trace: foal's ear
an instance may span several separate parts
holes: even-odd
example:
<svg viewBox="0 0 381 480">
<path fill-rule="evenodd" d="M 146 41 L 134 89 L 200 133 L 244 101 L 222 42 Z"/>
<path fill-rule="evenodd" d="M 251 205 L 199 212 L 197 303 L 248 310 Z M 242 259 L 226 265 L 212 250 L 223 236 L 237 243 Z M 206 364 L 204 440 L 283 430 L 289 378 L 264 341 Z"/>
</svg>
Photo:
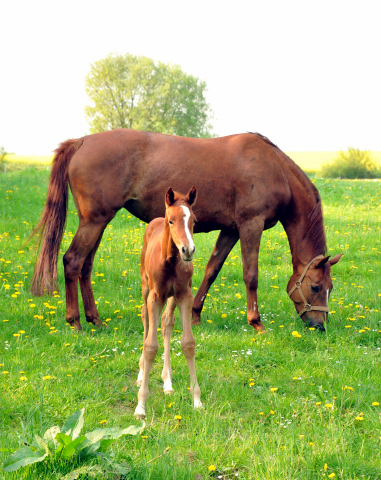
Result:
<svg viewBox="0 0 381 480">
<path fill-rule="evenodd" d="M 170 187 L 167 191 L 165 195 L 165 200 L 166 204 L 168 207 L 172 205 L 174 202 L 175 195 L 173 189 Z"/>
<path fill-rule="evenodd" d="M 197 195 L 197 191 L 195 187 L 193 185 L 191 189 L 185 198 L 185 201 L 191 205 L 195 203 Z"/>
</svg>

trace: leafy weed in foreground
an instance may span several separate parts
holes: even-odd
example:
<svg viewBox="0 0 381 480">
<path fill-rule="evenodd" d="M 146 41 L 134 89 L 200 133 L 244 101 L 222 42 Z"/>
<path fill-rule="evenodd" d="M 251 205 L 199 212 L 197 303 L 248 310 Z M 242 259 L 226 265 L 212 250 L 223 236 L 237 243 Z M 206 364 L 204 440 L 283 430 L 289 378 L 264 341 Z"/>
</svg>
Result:
<svg viewBox="0 0 381 480">
<path fill-rule="evenodd" d="M 84 407 L 69 417 L 61 429 L 57 425 L 47 429 L 42 438 L 35 433 L 32 443 L 28 443 L 26 439 L 20 438 L 26 446 L 17 450 L 4 461 L 4 471 L 11 472 L 32 464 L 48 460 L 48 464 L 59 463 L 64 464 L 68 468 L 76 466 L 80 468 L 71 471 L 63 477 L 68 480 L 75 479 L 81 474 L 86 473 L 88 477 L 97 476 L 100 472 L 107 476 L 112 473 L 114 478 L 120 478 L 114 474 L 126 474 L 132 469 L 126 461 L 122 464 L 114 462 L 112 458 L 104 452 L 114 441 L 124 435 L 138 435 L 145 427 L 144 421 L 140 426 L 131 426 L 125 429 L 113 428 L 99 428 L 81 435 L 81 431 L 84 423 Z M 102 462 L 97 465 L 84 465 L 97 458 Z"/>
</svg>

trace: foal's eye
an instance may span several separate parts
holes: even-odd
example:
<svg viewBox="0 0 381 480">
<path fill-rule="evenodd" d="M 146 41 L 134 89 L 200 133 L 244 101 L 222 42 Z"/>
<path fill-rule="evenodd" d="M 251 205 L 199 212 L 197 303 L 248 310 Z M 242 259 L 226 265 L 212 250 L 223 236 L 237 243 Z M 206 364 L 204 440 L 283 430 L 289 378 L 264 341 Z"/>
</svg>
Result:
<svg viewBox="0 0 381 480">
<path fill-rule="evenodd" d="M 173 223 L 170 219 L 168 223 L 170 224 L 168 225 L 173 225 Z"/>
<path fill-rule="evenodd" d="M 312 284 L 311 288 L 313 292 L 318 293 L 320 291 L 320 287 L 318 286 L 313 286 Z"/>
</svg>

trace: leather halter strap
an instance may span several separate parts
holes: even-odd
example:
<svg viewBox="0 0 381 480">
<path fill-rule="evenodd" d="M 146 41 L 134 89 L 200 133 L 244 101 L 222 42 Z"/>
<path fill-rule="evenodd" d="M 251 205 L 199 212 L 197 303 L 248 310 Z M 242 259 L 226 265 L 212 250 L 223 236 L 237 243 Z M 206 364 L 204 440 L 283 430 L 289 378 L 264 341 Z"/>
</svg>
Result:
<svg viewBox="0 0 381 480">
<path fill-rule="evenodd" d="M 329 308 L 322 306 L 313 306 L 308 303 L 303 293 L 301 286 L 303 280 L 309 268 L 315 260 L 325 257 L 322 255 L 318 255 L 311 260 L 306 266 L 304 270 L 299 278 L 295 283 L 295 284 L 288 293 L 290 298 L 294 291 L 297 289 L 304 303 L 303 309 L 298 313 L 301 318 L 305 312 L 314 311 L 321 311 L 329 313 Z"/>
</svg>

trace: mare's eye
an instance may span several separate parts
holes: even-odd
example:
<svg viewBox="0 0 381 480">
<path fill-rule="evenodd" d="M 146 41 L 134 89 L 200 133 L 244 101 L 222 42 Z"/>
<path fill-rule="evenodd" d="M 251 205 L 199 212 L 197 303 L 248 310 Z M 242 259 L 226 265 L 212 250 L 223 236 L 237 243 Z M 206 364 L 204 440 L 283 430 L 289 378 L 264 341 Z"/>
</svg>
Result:
<svg viewBox="0 0 381 480">
<path fill-rule="evenodd" d="M 316 293 L 318 293 L 320 291 L 320 287 L 318 286 L 313 286 L 312 284 L 311 289 L 312 291 Z"/>
</svg>

